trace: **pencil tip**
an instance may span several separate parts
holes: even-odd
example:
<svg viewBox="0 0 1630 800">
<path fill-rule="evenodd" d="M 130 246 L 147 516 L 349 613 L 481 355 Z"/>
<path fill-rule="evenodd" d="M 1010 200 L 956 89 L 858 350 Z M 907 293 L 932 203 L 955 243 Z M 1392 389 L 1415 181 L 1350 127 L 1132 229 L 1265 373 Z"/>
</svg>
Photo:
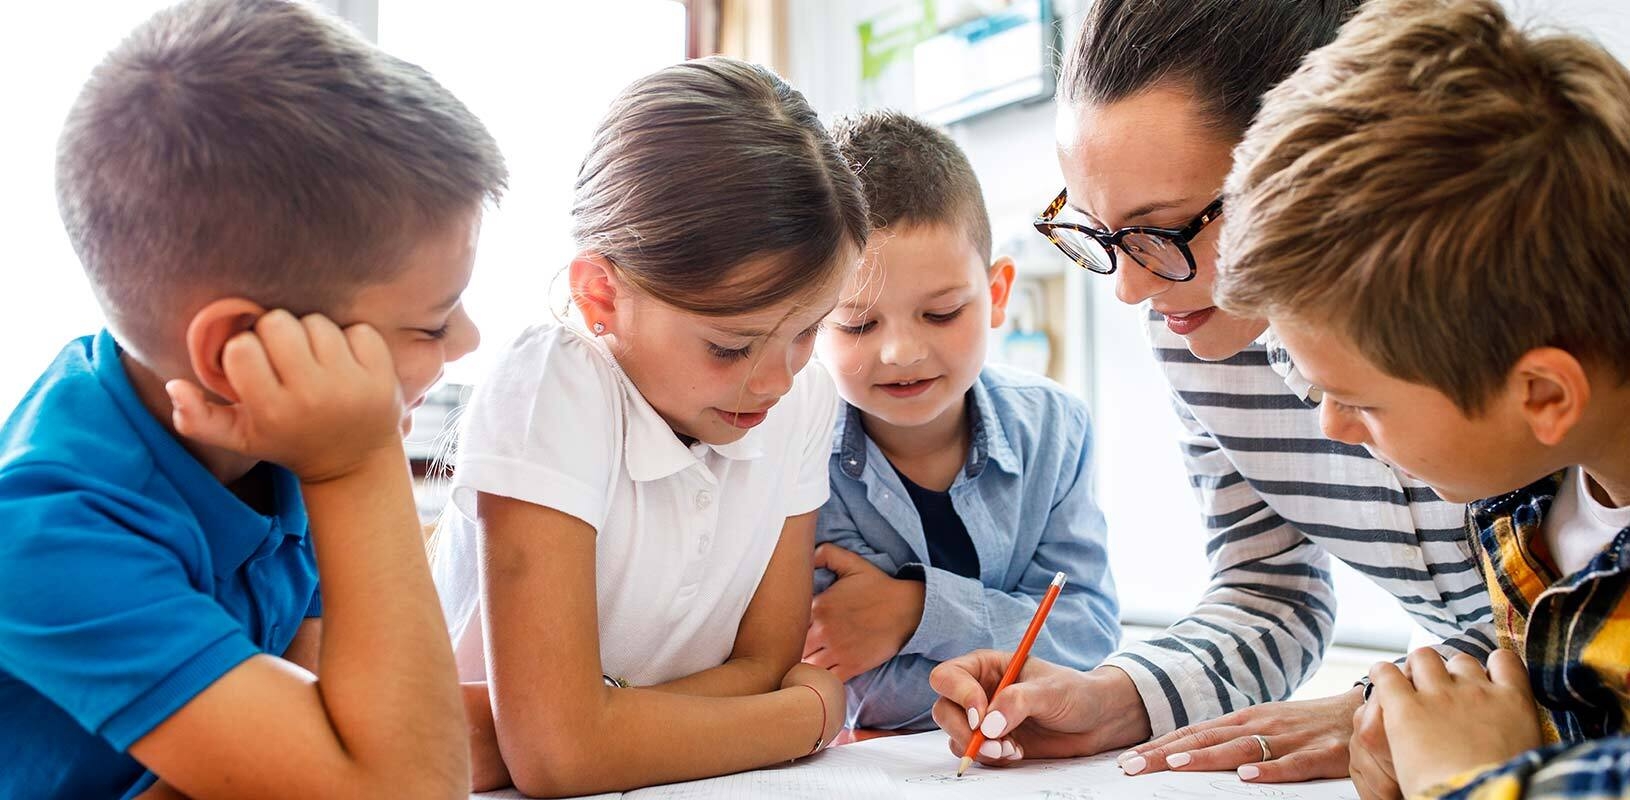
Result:
<svg viewBox="0 0 1630 800">
<path fill-rule="evenodd" d="M 960 778 L 965 773 L 972 763 L 972 759 L 968 757 L 963 757 L 960 762 L 959 767 L 956 773 L 956 777 Z"/>
</svg>

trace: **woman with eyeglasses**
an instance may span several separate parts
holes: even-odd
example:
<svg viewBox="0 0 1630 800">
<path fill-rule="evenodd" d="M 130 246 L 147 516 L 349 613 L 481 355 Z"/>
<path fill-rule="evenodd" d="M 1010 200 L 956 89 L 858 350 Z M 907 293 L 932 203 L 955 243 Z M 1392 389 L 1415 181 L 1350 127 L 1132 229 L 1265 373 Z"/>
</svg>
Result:
<svg viewBox="0 0 1630 800">
<path fill-rule="evenodd" d="M 1220 195 L 1233 150 L 1268 89 L 1291 73 L 1306 53 L 1328 42 L 1359 3 L 1351 0 L 1096 0 L 1065 66 L 1058 95 L 1057 152 L 1067 185 L 1037 219 L 1036 228 L 1081 267 L 1106 276 L 1123 302 L 1149 305 L 1149 334 L 1187 433 L 1181 443 L 1190 480 L 1204 508 L 1205 538 L 1191 541 L 1209 557 L 1213 579 L 1192 612 L 1149 641 L 1130 644 L 1093 670 L 1081 673 L 1031 658 L 1020 681 L 987 702 L 1009 655 L 985 650 L 944 663 L 931 677 L 941 699 L 933 714 L 960 753 L 975 725 L 1003 751 L 1044 758 L 1119 750 L 1124 773 L 1234 769 L 1246 781 L 1281 782 L 1347 776 L 1353 716 L 1367 693 L 1359 674 L 1352 689 L 1334 697 L 1288 703 L 1285 699 L 1316 670 L 1331 636 L 1335 609 L 1329 559 L 1339 558 L 1389 591 L 1421 627 L 1444 639 L 1439 651 L 1485 657 L 1495 645 L 1487 595 L 1462 534 L 1464 506 L 1443 502 L 1428 487 L 1357 448 L 1326 440 L 1320 430 L 1317 392 L 1299 374 L 1262 320 L 1235 317 L 1215 307 L 1212 295 L 1217 236 L 1228 209 Z M 1187 531 L 1150 531 L 1179 543 Z"/>
</svg>

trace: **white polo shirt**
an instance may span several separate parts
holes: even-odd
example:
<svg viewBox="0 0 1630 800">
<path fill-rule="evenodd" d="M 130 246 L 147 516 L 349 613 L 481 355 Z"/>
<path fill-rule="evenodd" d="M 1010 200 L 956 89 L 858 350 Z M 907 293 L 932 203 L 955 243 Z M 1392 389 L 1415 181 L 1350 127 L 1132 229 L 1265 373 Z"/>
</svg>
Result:
<svg viewBox="0 0 1630 800">
<path fill-rule="evenodd" d="M 575 328 L 551 323 L 526 330 L 502 354 L 493 373 L 477 388 L 465 416 L 450 505 L 433 543 L 432 568 L 464 681 L 486 679 L 479 609 L 476 495 L 482 491 L 552 508 L 588 522 L 597 532 L 596 575 L 601 665 L 605 674 L 650 686 L 720 665 L 729 657 L 742 617 L 763 576 L 787 518 L 819 509 L 828 497 L 827 457 L 838 404 L 835 388 L 825 370 L 812 362 L 759 426 L 731 445 L 684 445 L 628 379 L 602 341 Z"/>
</svg>

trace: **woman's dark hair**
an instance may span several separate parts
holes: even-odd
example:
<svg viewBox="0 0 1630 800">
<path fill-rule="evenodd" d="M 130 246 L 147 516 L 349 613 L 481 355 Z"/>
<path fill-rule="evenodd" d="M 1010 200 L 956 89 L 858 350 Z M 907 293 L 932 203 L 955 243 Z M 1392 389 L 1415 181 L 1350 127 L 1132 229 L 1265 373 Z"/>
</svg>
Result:
<svg viewBox="0 0 1630 800">
<path fill-rule="evenodd" d="M 1174 83 L 1192 91 L 1209 118 L 1203 122 L 1237 137 L 1243 134 L 1260 106 L 1262 95 L 1294 71 L 1306 54 L 1332 41 L 1341 25 L 1356 12 L 1362 0 L 1092 0 L 1079 35 L 1063 67 L 1058 97 L 1063 102 L 1115 103 L 1163 83 Z"/>
</svg>

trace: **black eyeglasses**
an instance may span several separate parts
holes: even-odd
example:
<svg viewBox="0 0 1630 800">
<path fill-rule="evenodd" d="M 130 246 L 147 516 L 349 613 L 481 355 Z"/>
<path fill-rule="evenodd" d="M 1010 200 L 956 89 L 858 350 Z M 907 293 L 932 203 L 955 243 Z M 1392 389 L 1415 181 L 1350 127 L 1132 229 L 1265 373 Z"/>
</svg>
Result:
<svg viewBox="0 0 1630 800">
<path fill-rule="evenodd" d="M 1062 191 L 1033 223 L 1037 230 L 1081 267 L 1100 274 L 1112 274 L 1116 269 L 1116 249 L 1122 250 L 1140 266 L 1158 276 L 1176 282 L 1185 282 L 1194 278 L 1197 266 L 1188 244 L 1209 224 L 1221 215 L 1224 201 L 1220 196 L 1181 228 L 1132 226 L 1106 232 L 1078 223 L 1055 221 L 1067 201 L 1067 189 Z"/>
</svg>

